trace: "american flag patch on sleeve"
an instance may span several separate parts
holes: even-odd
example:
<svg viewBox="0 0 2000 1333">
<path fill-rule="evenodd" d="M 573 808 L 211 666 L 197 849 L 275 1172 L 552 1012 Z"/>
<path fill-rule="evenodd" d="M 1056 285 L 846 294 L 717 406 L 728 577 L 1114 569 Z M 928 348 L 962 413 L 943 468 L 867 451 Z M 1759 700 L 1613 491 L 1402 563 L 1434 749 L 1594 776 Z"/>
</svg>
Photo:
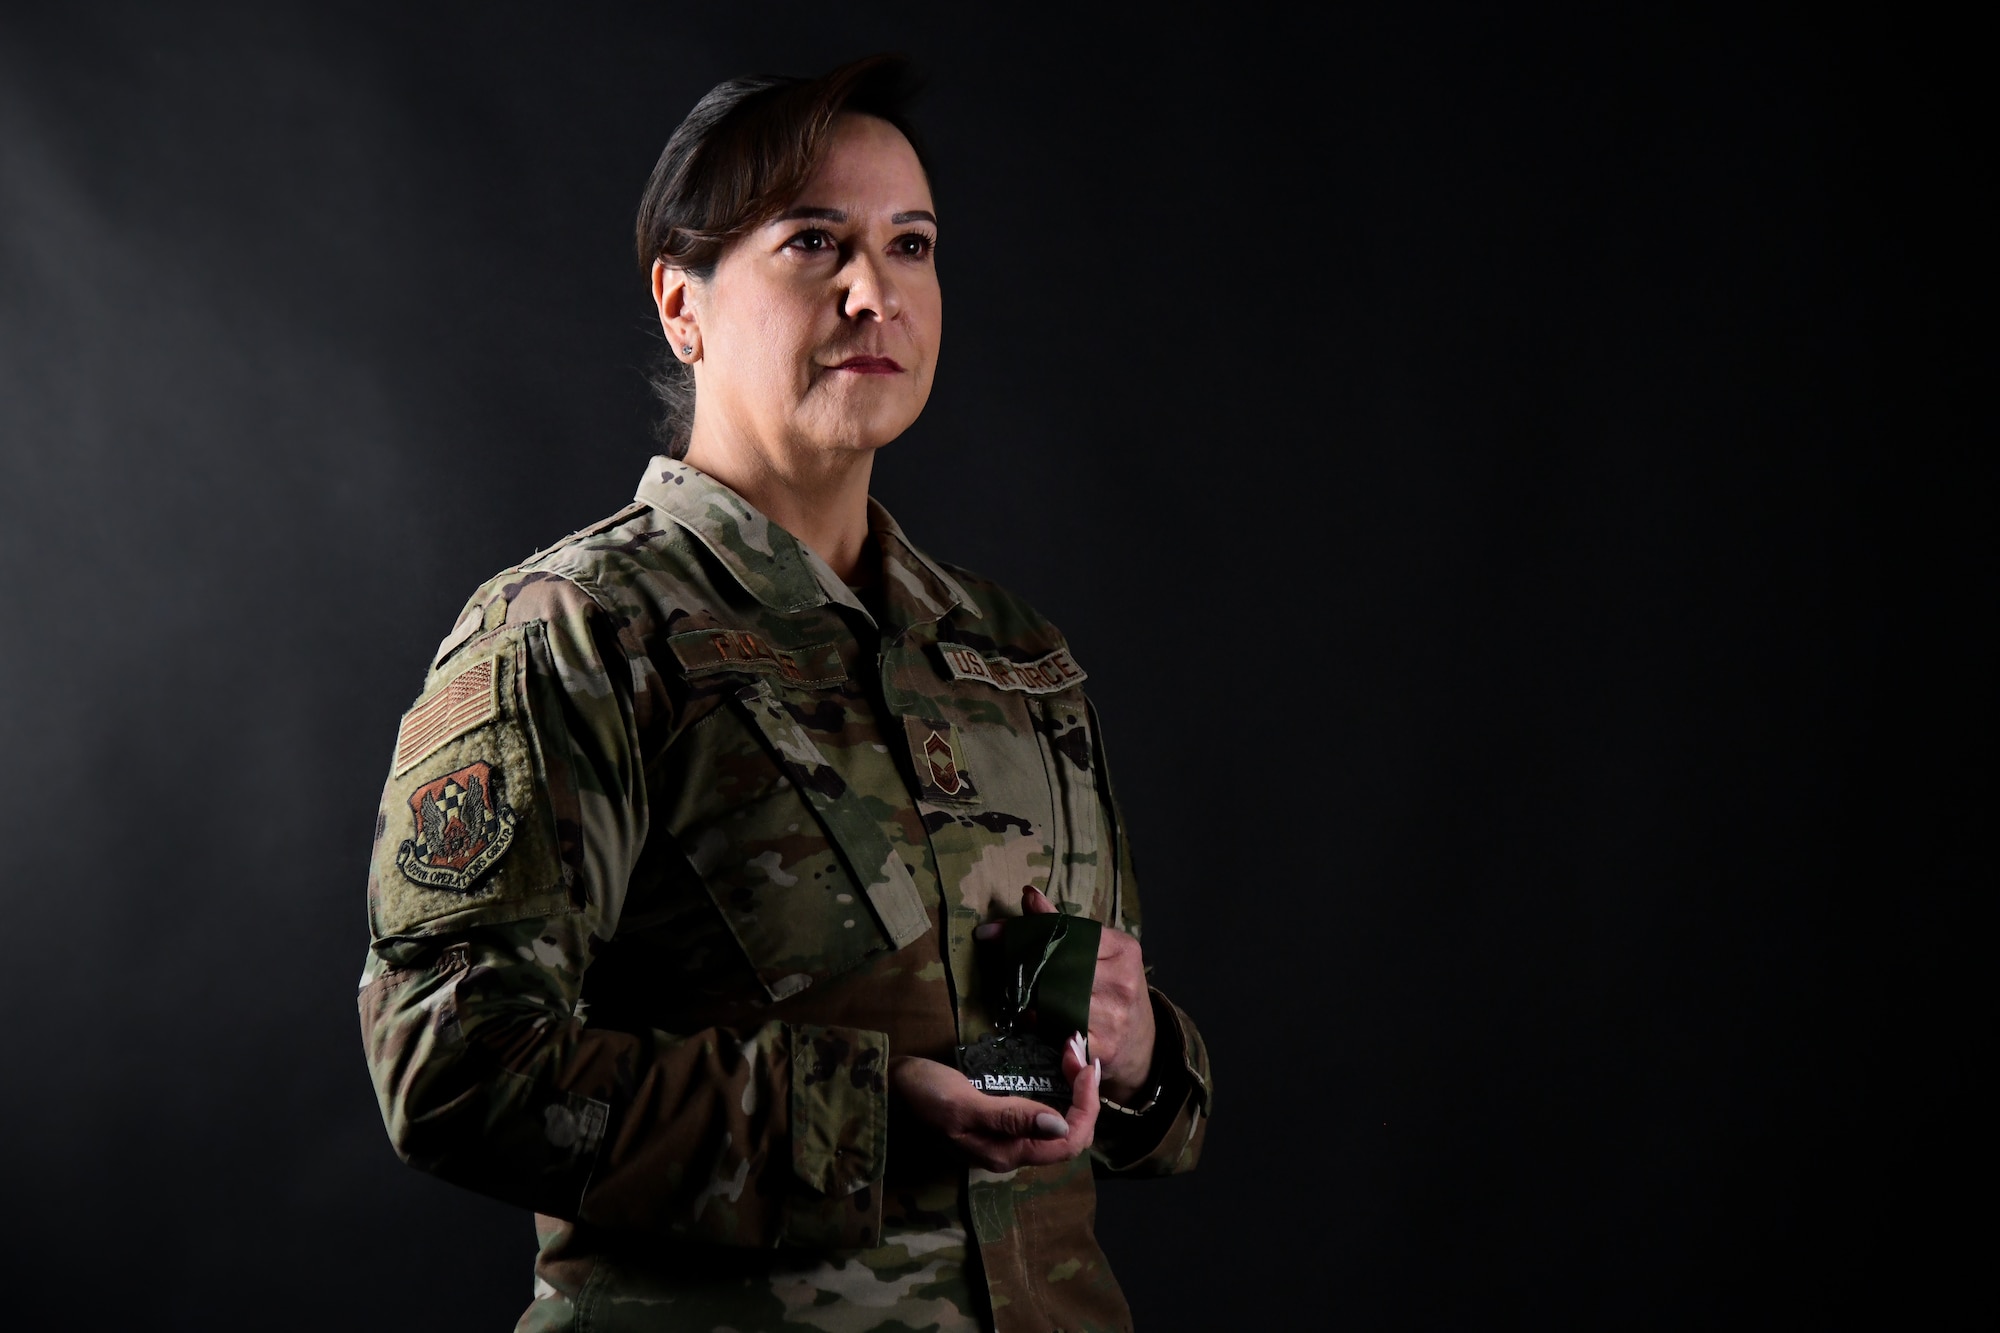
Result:
<svg viewBox="0 0 2000 1333">
<path fill-rule="evenodd" d="M 404 717 L 397 738 L 393 775 L 398 777 L 450 740 L 494 718 L 498 712 L 494 659 L 488 658 L 469 665 L 419 700 Z"/>
</svg>

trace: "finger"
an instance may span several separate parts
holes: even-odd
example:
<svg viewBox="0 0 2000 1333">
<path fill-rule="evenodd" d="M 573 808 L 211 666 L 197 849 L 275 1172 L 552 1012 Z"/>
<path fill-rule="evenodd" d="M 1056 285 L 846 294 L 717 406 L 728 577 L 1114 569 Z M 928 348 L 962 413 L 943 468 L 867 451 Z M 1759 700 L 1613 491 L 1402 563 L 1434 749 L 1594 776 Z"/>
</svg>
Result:
<svg viewBox="0 0 2000 1333">
<path fill-rule="evenodd" d="M 1088 1069 L 1081 1071 L 1072 1084 L 1072 1102 L 1066 1117 L 1067 1137 L 1080 1148 L 1089 1147 L 1098 1115 L 1102 1078 L 1102 1059 L 1093 1059 Z"/>
<path fill-rule="evenodd" d="M 975 1165 L 995 1174 L 1003 1175 L 1014 1170 L 1022 1164 L 1014 1152 L 989 1145 L 982 1141 L 961 1141 L 960 1146 Z"/>
<path fill-rule="evenodd" d="M 1018 1157 L 1021 1165 L 1048 1165 L 1073 1159 L 1091 1146 L 1098 1117 L 1102 1072 L 1101 1061 L 1093 1060 L 1091 1064 L 1080 1072 L 1072 1086 L 1072 1102 L 1066 1117 L 1068 1131 L 1062 1140 L 1022 1143 Z"/>
<path fill-rule="evenodd" d="M 1002 923 L 996 921 L 983 924 L 975 928 L 973 934 L 975 939 L 983 941 L 995 939 L 1002 933 Z"/>
<path fill-rule="evenodd" d="M 1086 1037 L 1086 1051 L 1095 1059 L 1115 1065 L 1120 1044 L 1112 1034 L 1093 1028 Z"/>
<path fill-rule="evenodd" d="M 1039 890 L 1031 886 L 1025 886 L 1023 892 L 1023 909 L 1026 914 L 1055 914 L 1058 910 L 1051 900 Z"/>
<path fill-rule="evenodd" d="M 965 1113 L 966 1127 L 969 1132 L 988 1138 L 1034 1140 L 1064 1138 L 1070 1130 L 1068 1122 L 1044 1104 L 1023 1097 L 995 1097 L 975 1092 L 979 1104 L 967 1106 Z"/>
</svg>

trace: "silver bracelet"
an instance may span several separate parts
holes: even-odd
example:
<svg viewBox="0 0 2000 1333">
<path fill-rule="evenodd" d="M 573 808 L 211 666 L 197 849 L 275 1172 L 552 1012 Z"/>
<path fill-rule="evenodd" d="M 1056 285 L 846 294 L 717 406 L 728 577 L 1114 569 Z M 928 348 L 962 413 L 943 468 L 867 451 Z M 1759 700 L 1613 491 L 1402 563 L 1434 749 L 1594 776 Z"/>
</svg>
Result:
<svg viewBox="0 0 2000 1333">
<path fill-rule="evenodd" d="M 1138 1117 L 1144 1116 L 1155 1108 L 1163 1090 L 1163 1085 L 1156 1084 L 1143 1102 L 1135 1107 L 1126 1107 L 1100 1094 L 1100 1109 L 1108 1110 L 1125 1116 Z"/>
</svg>

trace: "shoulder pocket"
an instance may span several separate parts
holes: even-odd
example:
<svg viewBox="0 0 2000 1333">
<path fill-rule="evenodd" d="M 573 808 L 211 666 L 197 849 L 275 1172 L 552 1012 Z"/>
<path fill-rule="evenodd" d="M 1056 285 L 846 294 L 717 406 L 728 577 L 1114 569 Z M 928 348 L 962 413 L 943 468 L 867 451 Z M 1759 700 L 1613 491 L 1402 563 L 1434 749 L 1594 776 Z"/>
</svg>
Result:
<svg viewBox="0 0 2000 1333">
<path fill-rule="evenodd" d="M 526 700 L 530 649 L 544 631 L 539 621 L 506 630 L 449 663 L 402 719 L 377 821 L 369 885 L 370 926 L 375 938 L 446 931 L 477 922 L 505 921 L 560 910 L 568 905 L 550 804 L 542 745 Z"/>
</svg>

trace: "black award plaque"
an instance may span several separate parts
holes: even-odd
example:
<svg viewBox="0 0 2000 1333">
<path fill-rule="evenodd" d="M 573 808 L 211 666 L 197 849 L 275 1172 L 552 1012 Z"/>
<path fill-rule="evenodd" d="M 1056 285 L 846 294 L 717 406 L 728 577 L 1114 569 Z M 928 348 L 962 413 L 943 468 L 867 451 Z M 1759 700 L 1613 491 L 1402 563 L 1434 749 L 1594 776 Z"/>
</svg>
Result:
<svg viewBox="0 0 2000 1333">
<path fill-rule="evenodd" d="M 1071 1103 L 1070 1087 L 1061 1067 L 1060 1053 L 1030 1031 L 1005 1033 L 988 1033 L 973 1044 L 958 1046 L 959 1063 L 973 1085 L 991 1096 L 1025 1096 L 1064 1111 Z"/>
<path fill-rule="evenodd" d="M 1087 1030 L 1089 1002 L 1101 925 L 1087 918 L 1058 913 L 1010 918 L 1003 925 L 995 967 L 1001 983 L 992 1001 L 996 1031 L 957 1048 L 959 1065 L 972 1084 L 988 1095 L 1028 1097 L 1060 1111 L 1071 1106 L 1071 1090 L 1062 1066 L 1062 1047 L 1073 1033 Z"/>
</svg>

